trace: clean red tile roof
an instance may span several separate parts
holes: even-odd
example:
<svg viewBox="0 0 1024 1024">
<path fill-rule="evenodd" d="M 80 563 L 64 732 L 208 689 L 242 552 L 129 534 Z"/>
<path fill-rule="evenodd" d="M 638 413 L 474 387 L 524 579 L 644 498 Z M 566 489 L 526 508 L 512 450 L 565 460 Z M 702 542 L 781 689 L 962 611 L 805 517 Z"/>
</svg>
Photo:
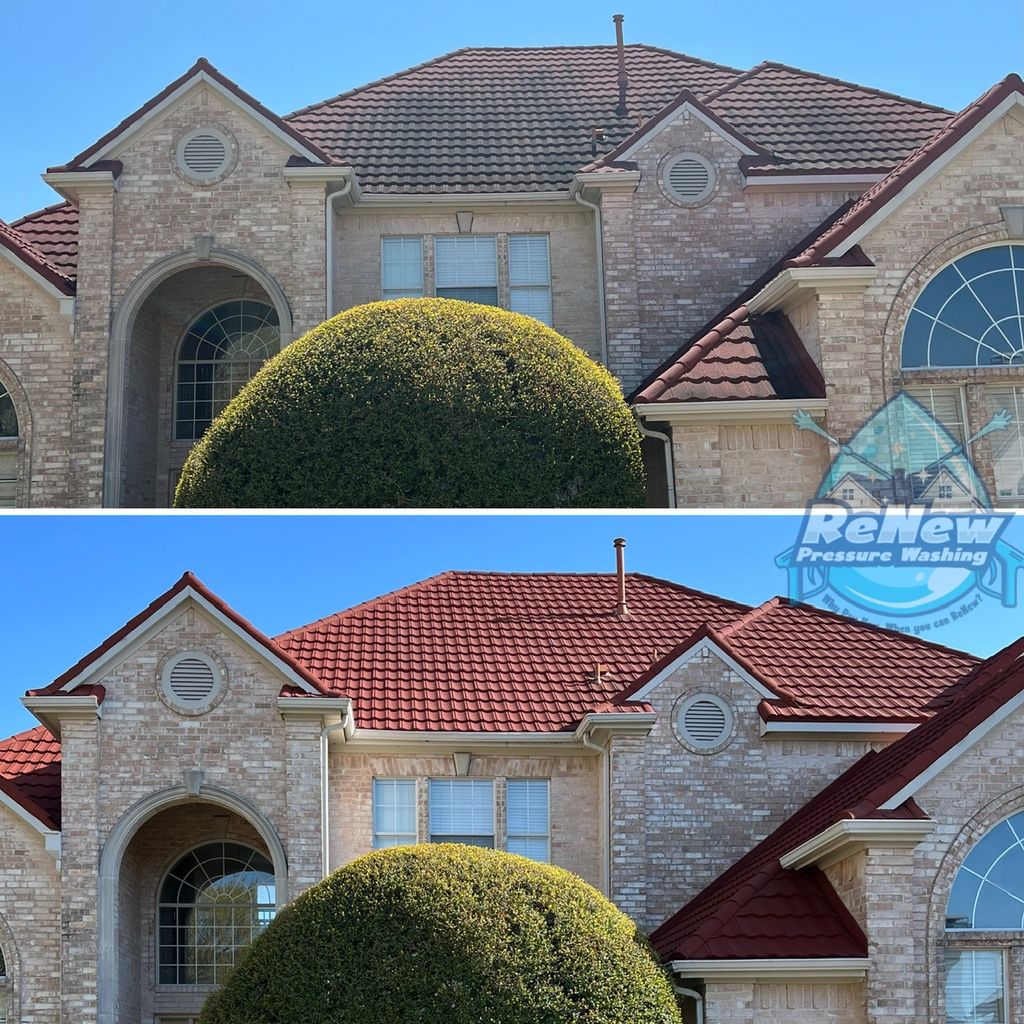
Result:
<svg viewBox="0 0 1024 1024">
<path fill-rule="evenodd" d="M 73 281 L 76 277 L 78 242 L 79 214 L 77 208 L 66 201 L 45 208 L 14 221 L 10 225 L 56 268 Z"/>
<path fill-rule="evenodd" d="M 943 706 L 932 718 L 881 751 L 869 752 L 656 930 L 651 941 L 664 959 L 694 959 L 867 956 L 867 941 L 818 868 L 782 869 L 780 858 L 843 819 L 920 818 L 928 817 L 912 796 L 890 811 L 882 808 L 986 720 L 1024 690 L 1024 636 L 989 659 L 979 663 L 937 702 Z"/>
<path fill-rule="evenodd" d="M 60 743 L 44 728 L 40 726 L 0 742 L 0 789 L 50 829 L 59 829 L 61 796 L 60 783 Z"/>
<path fill-rule="evenodd" d="M 10 251 L 23 263 L 52 284 L 63 293 L 70 296 L 74 294 L 75 288 L 74 278 L 49 259 L 33 242 L 30 238 L 4 221 L 0 220 L 0 245 Z"/>
</svg>

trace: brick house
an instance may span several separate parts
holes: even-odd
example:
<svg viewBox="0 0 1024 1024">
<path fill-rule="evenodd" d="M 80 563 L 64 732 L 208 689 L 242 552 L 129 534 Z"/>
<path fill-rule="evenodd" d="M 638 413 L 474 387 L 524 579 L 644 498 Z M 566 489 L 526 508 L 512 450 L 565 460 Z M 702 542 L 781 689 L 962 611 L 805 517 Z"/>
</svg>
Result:
<svg viewBox="0 0 1024 1024">
<path fill-rule="evenodd" d="M 38 1024 L 190 1022 L 243 945 L 289 900 L 330 870 L 376 847 L 432 840 L 491 845 L 567 867 L 610 895 L 646 932 L 678 981 L 690 1021 L 794 1024 L 1024 1020 L 1024 785 L 1024 638 L 987 660 L 776 598 L 752 608 L 644 574 L 507 574 L 448 572 L 270 639 L 189 574 L 50 684 L 23 698 L 41 725 L 0 743 L 0 1020 Z"/>
<path fill-rule="evenodd" d="M 546 320 L 617 374 L 643 425 L 653 503 L 694 507 L 803 505 L 815 493 L 831 458 L 828 439 L 793 425 L 797 408 L 842 440 L 899 389 L 909 389 L 962 443 L 1006 407 L 1015 421 L 970 446 L 982 485 L 995 501 L 1018 506 L 1024 498 L 1024 323 L 1017 281 L 1024 262 L 1024 85 L 1013 74 L 960 114 L 768 61 L 744 72 L 647 45 L 461 50 L 280 118 L 202 60 L 77 157 L 43 175 L 65 201 L 0 227 L 0 499 L 26 506 L 165 506 L 190 445 L 239 386 L 277 349 L 338 310 L 387 296 L 435 294 L 499 304 Z"/>
</svg>

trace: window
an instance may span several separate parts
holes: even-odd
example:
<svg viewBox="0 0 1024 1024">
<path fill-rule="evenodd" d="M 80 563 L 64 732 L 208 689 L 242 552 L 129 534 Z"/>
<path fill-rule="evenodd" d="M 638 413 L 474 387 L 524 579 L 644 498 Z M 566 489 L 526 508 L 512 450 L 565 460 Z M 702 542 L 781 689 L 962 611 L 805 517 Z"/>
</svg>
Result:
<svg viewBox="0 0 1024 1024">
<path fill-rule="evenodd" d="M 532 317 L 550 326 L 552 322 L 549 245 L 548 235 L 509 235 L 508 240 L 509 282 L 509 310 Z"/>
<path fill-rule="evenodd" d="M 899 440 L 906 455 L 905 461 L 907 466 L 927 468 L 922 479 L 921 492 L 945 501 L 955 500 L 961 504 L 970 504 L 975 487 L 972 475 L 960 477 L 961 460 L 948 461 L 950 455 L 968 436 L 963 388 L 957 387 L 914 387 L 904 389 L 907 394 L 923 407 L 930 417 L 930 421 L 913 415 L 910 410 L 897 410 L 904 414 L 891 417 L 891 424 L 902 436 Z M 938 480 L 945 466 L 946 481 Z M 931 482 L 926 479 L 929 471 L 936 475 Z"/>
<path fill-rule="evenodd" d="M 252 300 L 239 300 L 222 304 L 201 315 L 187 331 L 181 344 L 177 367 L 175 437 L 179 440 L 195 440 L 201 437 L 214 419 L 269 358 L 279 351 L 281 338 L 277 313 L 270 304 Z"/>
<path fill-rule="evenodd" d="M 429 794 L 430 842 L 449 842 L 494 848 L 494 814 L 493 783 L 488 780 L 431 780 Z"/>
<path fill-rule="evenodd" d="M 19 425 L 12 398 L 5 388 L 0 383 L 0 507 L 14 507 L 16 498 Z"/>
<path fill-rule="evenodd" d="M 448 236 L 435 238 L 435 292 L 438 296 L 491 305 L 498 305 L 497 253 L 496 236 Z"/>
<path fill-rule="evenodd" d="M 0 1024 L 7 1024 L 10 1009 L 11 995 L 11 988 L 2 951 L 0 951 Z"/>
<path fill-rule="evenodd" d="M 906 369 L 943 368 L 968 368 L 1024 364 L 1024 245 L 999 245 L 967 254 L 936 274 L 922 291 L 908 317 L 902 341 L 902 366 Z"/>
<path fill-rule="evenodd" d="M 840 497 L 843 502 L 852 502 L 855 498 L 855 492 L 853 488 L 847 488 L 849 487 L 841 489 Z"/>
<path fill-rule="evenodd" d="M 1003 499 L 1024 499 L 1024 386 L 990 387 L 986 393 L 989 413 L 993 415 L 1005 409 L 1013 418 L 1006 430 L 997 431 L 990 435 L 993 455 L 993 466 L 997 497 Z"/>
<path fill-rule="evenodd" d="M 508 780 L 506 792 L 507 816 L 507 851 L 543 862 L 550 860 L 549 839 L 549 782 L 545 780 Z"/>
<path fill-rule="evenodd" d="M 373 793 L 373 848 L 384 848 L 415 844 L 417 840 L 416 809 L 416 781 L 403 779 L 375 779 Z"/>
<path fill-rule="evenodd" d="M 946 958 L 946 1024 L 1005 1024 L 1005 989 L 1003 977 L 1003 953 L 998 950 L 959 950 L 948 952 Z"/>
<path fill-rule="evenodd" d="M 269 924 L 275 913 L 275 880 L 273 868 L 267 857 L 252 848 L 236 843 L 224 842 L 203 845 L 182 858 L 169 873 L 161 887 L 158 910 L 158 977 L 161 984 L 186 984 L 213 985 L 222 983 L 233 968 L 239 953 Z"/>
<path fill-rule="evenodd" d="M 418 237 L 398 238 L 382 238 L 382 299 L 392 299 L 406 297 L 422 297 L 424 293 L 422 239 Z"/>
</svg>

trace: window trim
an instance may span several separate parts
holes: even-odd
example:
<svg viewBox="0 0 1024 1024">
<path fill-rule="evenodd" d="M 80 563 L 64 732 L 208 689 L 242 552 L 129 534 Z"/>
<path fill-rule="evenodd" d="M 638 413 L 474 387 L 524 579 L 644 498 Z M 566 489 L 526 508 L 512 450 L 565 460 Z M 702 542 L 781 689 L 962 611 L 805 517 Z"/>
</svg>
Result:
<svg viewBox="0 0 1024 1024">
<path fill-rule="evenodd" d="M 457 836 L 479 838 L 491 838 L 491 849 L 502 849 L 499 845 L 499 822 L 496 777 L 470 777 L 430 776 L 427 781 L 427 833 L 426 842 L 431 844 L 449 842 L 458 842 Z M 432 789 L 435 782 L 442 783 L 485 783 L 490 786 L 491 796 L 491 825 L 492 831 L 489 835 L 482 833 L 450 833 L 451 838 L 445 838 L 445 833 L 437 833 L 441 838 L 435 839 L 432 818 Z"/>
<path fill-rule="evenodd" d="M 991 410 L 990 399 L 995 391 L 1010 391 L 1014 398 L 1012 410 L 1015 415 L 1009 426 L 1016 431 L 1022 474 L 1024 476 L 1024 412 L 1018 417 L 1017 409 L 1024 411 L 1024 380 L 1009 378 L 1002 381 L 992 381 L 986 382 L 983 393 L 986 410 Z M 996 454 L 997 435 L 992 435 L 989 439 L 993 488 L 992 502 L 998 506 L 1017 507 L 1024 499 L 1024 495 L 1019 494 L 1006 496 L 1000 494 L 996 470 L 997 463 Z"/>
<path fill-rule="evenodd" d="M 942 963 L 942 1016 L 945 1021 L 949 1022 L 949 1005 L 948 986 L 950 969 L 948 961 L 951 953 L 986 953 L 998 956 L 1000 964 L 1000 979 L 1002 991 L 1002 1020 L 996 1024 L 1008 1024 L 1011 1020 L 1010 1011 L 1011 1007 L 1010 974 L 1008 967 L 1008 946 L 981 946 L 974 944 L 947 944 L 944 948 Z"/>
<path fill-rule="evenodd" d="M 382 301 L 389 301 L 401 298 L 422 298 L 428 294 L 426 284 L 426 263 L 424 249 L 425 235 L 405 234 L 396 234 L 394 235 L 382 235 L 380 239 L 380 268 L 379 293 Z M 418 289 L 386 289 L 384 283 L 385 251 L 385 244 L 390 241 L 418 241 L 420 245 L 420 287 L 418 296 L 398 295 L 389 295 L 388 292 L 405 291 L 414 291 Z"/>
</svg>

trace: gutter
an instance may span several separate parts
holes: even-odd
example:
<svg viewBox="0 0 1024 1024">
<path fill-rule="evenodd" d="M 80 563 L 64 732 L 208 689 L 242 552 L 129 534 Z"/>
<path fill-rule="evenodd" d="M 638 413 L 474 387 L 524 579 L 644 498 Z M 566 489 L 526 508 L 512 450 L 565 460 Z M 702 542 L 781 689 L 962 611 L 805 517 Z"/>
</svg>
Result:
<svg viewBox="0 0 1024 1024">
<path fill-rule="evenodd" d="M 330 319 L 334 314 L 334 224 L 337 200 L 349 197 L 352 192 L 355 181 L 354 172 L 348 177 L 345 186 L 337 191 L 328 193 L 325 203 L 325 319 Z"/>
<path fill-rule="evenodd" d="M 603 851 L 602 876 L 602 892 L 611 899 L 612 873 L 611 836 L 612 829 L 611 816 L 611 767 L 610 754 L 606 746 L 597 745 L 591 738 L 594 726 L 578 734 L 581 743 L 599 755 L 602 776 L 601 783 L 603 802 L 600 837 Z"/>
<path fill-rule="evenodd" d="M 601 344 L 601 362 L 608 369 L 609 353 L 609 344 L 606 318 L 605 275 L 603 253 L 603 220 L 600 206 L 583 198 L 582 191 L 574 180 L 569 195 L 576 203 L 593 211 L 595 234 L 595 244 L 598 296 L 599 327 Z"/>
<path fill-rule="evenodd" d="M 677 508 L 674 474 L 674 464 L 672 448 L 672 440 L 668 434 L 652 430 L 644 425 L 643 417 L 635 407 L 632 409 L 638 429 L 642 435 L 662 442 L 664 450 L 668 497 L 668 508 Z"/>
<path fill-rule="evenodd" d="M 329 738 L 333 733 L 344 730 L 346 737 L 355 729 L 350 705 L 344 709 L 340 721 L 324 727 L 320 734 L 321 802 L 322 858 L 322 877 L 326 878 L 330 871 L 330 835 L 329 831 L 330 821 L 329 798 Z"/>
</svg>

